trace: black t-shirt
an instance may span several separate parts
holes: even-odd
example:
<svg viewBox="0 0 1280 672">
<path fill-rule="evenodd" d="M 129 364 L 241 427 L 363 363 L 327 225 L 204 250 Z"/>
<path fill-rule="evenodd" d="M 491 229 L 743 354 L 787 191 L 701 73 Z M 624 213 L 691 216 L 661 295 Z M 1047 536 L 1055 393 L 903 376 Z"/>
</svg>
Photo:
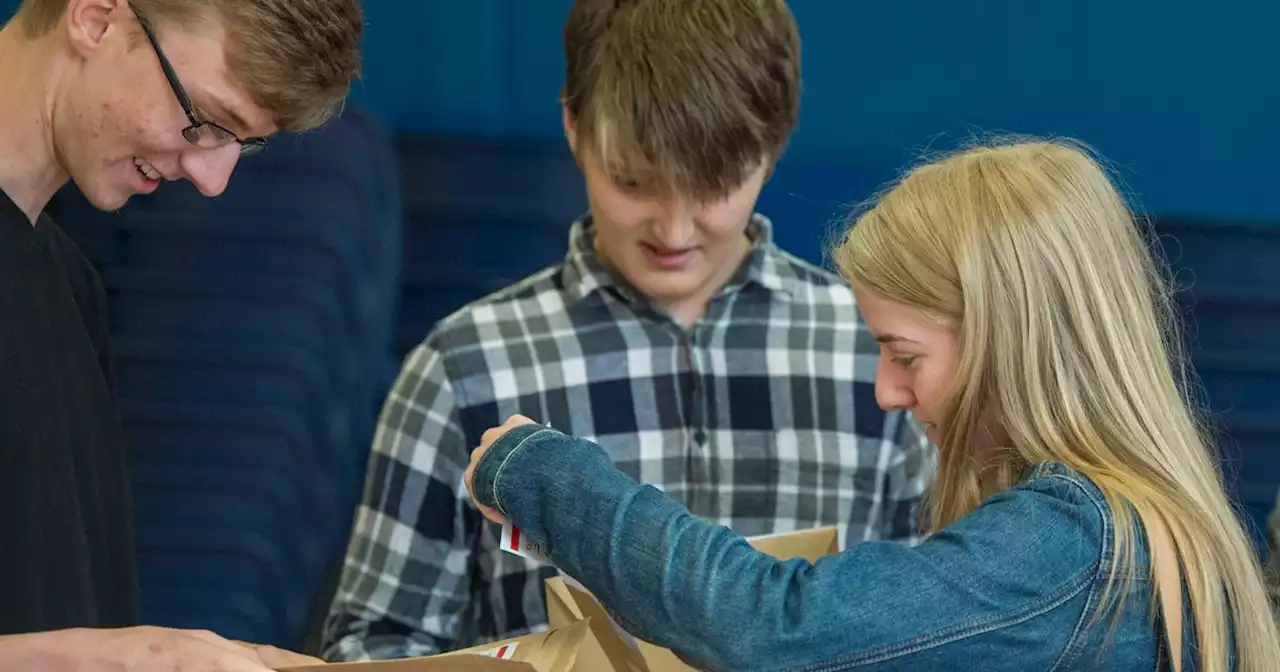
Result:
<svg viewBox="0 0 1280 672">
<path fill-rule="evenodd" d="M 97 273 L 68 236 L 45 215 L 34 226 L 8 196 L 0 190 L 0 634 L 78 627 L 115 627 L 135 624 L 137 592 L 130 489 L 120 420 L 115 405 L 104 291 Z"/>
</svg>

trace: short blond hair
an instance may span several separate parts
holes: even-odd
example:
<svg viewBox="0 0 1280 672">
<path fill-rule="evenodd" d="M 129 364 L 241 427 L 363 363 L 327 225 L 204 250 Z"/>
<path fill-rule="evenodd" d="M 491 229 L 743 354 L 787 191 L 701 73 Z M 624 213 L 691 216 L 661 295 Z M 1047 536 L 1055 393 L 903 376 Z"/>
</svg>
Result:
<svg viewBox="0 0 1280 672">
<path fill-rule="evenodd" d="M 363 30 L 363 15 L 357 0 L 145 0 L 129 0 L 132 7 L 158 27 L 166 24 L 189 27 L 210 19 L 220 21 L 228 37 L 227 64 L 231 78 L 246 91 L 254 103 L 268 112 L 281 131 L 299 131 L 317 127 L 330 117 L 347 96 L 353 79 L 360 75 L 360 42 Z M 39 37 L 53 29 L 66 11 L 67 0 L 24 0 L 16 16 L 27 36 Z"/>
</svg>

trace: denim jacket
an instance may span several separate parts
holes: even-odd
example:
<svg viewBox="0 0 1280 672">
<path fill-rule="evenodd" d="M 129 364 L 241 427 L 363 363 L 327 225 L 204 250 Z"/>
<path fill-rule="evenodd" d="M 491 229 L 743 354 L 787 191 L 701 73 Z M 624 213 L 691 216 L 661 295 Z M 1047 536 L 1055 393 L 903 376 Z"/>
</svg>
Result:
<svg viewBox="0 0 1280 672">
<path fill-rule="evenodd" d="M 813 563 L 800 559 L 781 561 L 756 551 L 730 530 L 696 518 L 652 486 L 638 484 L 615 469 L 599 446 L 538 425 L 524 425 L 498 439 L 477 466 L 473 481 L 477 500 L 502 512 L 543 548 L 552 562 L 591 591 L 623 627 L 641 638 L 669 648 L 694 665 L 711 670 L 801 670 L 810 672 L 861 669 L 926 670 L 1169 670 L 1159 609 L 1151 609 L 1145 536 L 1138 530 L 1134 579 L 1118 607 L 1091 623 L 1110 573 L 1115 533 L 1109 505 L 1089 479 L 1059 463 L 1036 464 L 1018 484 L 991 497 L 973 512 L 913 547 L 895 542 L 867 541 Z M 1184 605 L 1183 670 L 1194 670 L 1194 631 Z"/>
</svg>

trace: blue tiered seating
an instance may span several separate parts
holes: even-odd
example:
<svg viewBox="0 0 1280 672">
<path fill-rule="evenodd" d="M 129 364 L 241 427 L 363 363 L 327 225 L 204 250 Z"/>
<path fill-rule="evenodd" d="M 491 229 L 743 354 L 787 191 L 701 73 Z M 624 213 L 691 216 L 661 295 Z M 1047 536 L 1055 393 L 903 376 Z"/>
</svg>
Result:
<svg viewBox="0 0 1280 672">
<path fill-rule="evenodd" d="M 406 203 L 404 278 L 401 290 L 401 314 L 395 335 L 396 350 L 402 355 L 423 340 L 436 321 L 468 303 L 564 258 L 570 221 L 587 210 L 581 178 L 571 153 L 562 145 L 533 140 L 492 140 L 403 133 L 397 139 Z"/>
<path fill-rule="evenodd" d="M 1218 438 L 1226 475 L 1253 528 L 1259 547 L 1265 548 L 1265 524 L 1280 489 L 1280 380 L 1280 263 L 1280 227 L 1271 222 L 1243 223 L 1167 217 L 1155 220 L 1165 255 L 1176 272 L 1192 356 Z"/>
<path fill-rule="evenodd" d="M 400 282 L 402 215 L 399 176 L 390 139 L 376 121 L 361 109 L 350 107 L 320 130 L 274 138 L 267 152 L 241 160 L 225 194 L 208 200 L 186 183 L 165 184 L 151 197 L 137 198 L 118 213 L 96 212 L 72 186 L 58 193 L 49 210 L 99 268 L 108 291 L 118 391 L 133 456 L 143 620 L 152 624 L 212 629 L 226 636 L 300 649 L 345 545 L 372 435 L 375 412 L 396 359 L 390 345 Z"/>
</svg>

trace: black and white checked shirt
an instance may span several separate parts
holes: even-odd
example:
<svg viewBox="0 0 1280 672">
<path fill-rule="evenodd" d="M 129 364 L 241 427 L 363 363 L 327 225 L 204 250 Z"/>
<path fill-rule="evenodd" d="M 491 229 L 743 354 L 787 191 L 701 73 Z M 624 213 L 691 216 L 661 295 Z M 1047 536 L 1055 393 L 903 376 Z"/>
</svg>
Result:
<svg viewBox="0 0 1280 672">
<path fill-rule="evenodd" d="M 873 395 L 878 346 L 857 313 L 852 292 L 839 278 L 775 248 L 768 219 L 756 215 L 747 231 L 755 241 L 745 264 L 688 331 L 608 273 L 593 251 L 590 219 L 574 222 L 566 261 L 466 307 L 442 321 L 407 358 L 384 406 L 374 441 L 366 489 L 325 634 L 325 657 L 331 660 L 386 659 L 430 654 L 546 628 L 543 580 L 556 571 L 500 550 L 501 527 L 482 520 L 460 480 L 482 432 L 517 412 L 602 445 L 624 473 L 664 490 L 695 514 L 748 536 L 838 524 L 843 544 L 868 539 L 899 539 L 914 543 L 912 517 L 936 462 L 932 447 L 906 413 L 881 411 Z"/>
</svg>

